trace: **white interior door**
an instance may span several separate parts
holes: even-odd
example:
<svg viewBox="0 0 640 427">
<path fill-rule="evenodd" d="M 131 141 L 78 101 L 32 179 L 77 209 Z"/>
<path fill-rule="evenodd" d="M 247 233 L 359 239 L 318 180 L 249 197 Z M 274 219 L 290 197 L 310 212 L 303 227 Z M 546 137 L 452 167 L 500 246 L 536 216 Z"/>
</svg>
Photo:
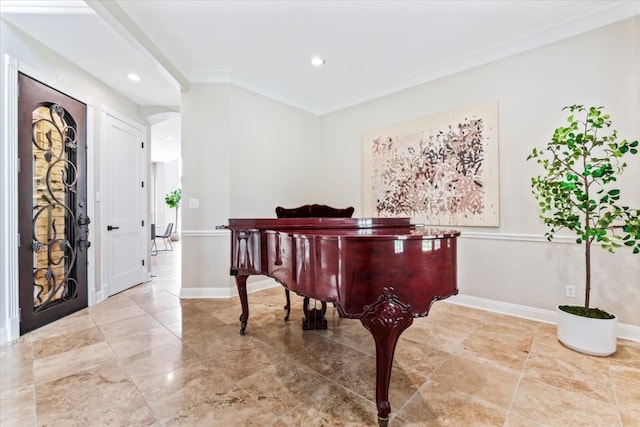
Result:
<svg viewBox="0 0 640 427">
<path fill-rule="evenodd" d="M 146 211 L 145 166 L 144 127 L 124 120 L 107 113 L 106 118 L 107 135 L 105 140 L 106 148 L 106 215 L 103 230 L 106 236 L 107 253 L 106 251 L 108 297 L 143 282 L 146 274 L 145 262 L 147 249 L 146 228 Z"/>
</svg>

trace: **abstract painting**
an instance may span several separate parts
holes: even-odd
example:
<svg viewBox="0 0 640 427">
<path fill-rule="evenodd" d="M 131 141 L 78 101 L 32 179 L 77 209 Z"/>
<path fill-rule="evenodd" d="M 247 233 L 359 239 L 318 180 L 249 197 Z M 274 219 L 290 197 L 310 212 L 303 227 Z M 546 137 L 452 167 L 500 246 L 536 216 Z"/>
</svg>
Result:
<svg viewBox="0 0 640 427">
<path fill-rule="evenodd" d="M 369 131 L 363 132 L 363 205 L 366 217 L 411 217 L 413 222 L 429 225 L 474 226 L 499 226 L 499 174 L 497 101 L 425 117 Z"/>
</svg>

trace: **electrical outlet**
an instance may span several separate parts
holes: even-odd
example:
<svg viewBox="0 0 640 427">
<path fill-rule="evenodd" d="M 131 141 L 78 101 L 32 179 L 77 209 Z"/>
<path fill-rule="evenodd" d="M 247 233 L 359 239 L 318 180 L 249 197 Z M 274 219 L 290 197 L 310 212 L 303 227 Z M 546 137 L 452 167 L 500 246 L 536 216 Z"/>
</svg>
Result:
<svg viewBox="0 0 640 427">
<path fill-rule="evenodd" d="M 572 285 L 566 285 L 565 294 L 568 297 L 576 297 L 576 286 Z"/>
</svg>

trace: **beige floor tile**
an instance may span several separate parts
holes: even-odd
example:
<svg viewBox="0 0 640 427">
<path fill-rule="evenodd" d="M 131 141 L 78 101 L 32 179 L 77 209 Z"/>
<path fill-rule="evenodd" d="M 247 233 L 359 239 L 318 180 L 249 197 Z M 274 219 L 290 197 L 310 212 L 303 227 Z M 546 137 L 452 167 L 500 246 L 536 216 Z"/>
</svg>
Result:
<svg viewBox="0 0 640 427">
<path fill-rule="evenodd" d="M 640 415 L 640 369 L 633 366 L 623 365 L 612 365 L 611 370 L 616 398 L 624 419 L 626 419 L 625 425 L 630 425 L 629 422 L 633 419 L 632 414 Z M 640 427 L 640 417 L 634 418 Z"/>
<path fill-rule="evenodd" d="M 321 375 L 334 379 L 340 376 L 356 363 L 366 356 L 362 353 L 352 348 L 330 340 L 324 339 L 308 347 L 304 347 L 295 355 L 294 359 L 306 365 Z"/>
<path fill-rule="evenodd" d="M 308 394 L 322 378 L 309 368 L 288 358 L 283 358 L 253 374 L 244 378 L 237 383 L 266 409 L 278 415 L 282 415 L 286 413 L 299 403 L 302 394 Z"/>
<path fill-rule="evenodd" d="M 97 326 L 94 326 L 89 328 L 76 331 L 72 331 L 62 334 L 47 338 L 42 337 L 37 339 L 34 338 L 32 342 L 33 348 L 33 357 L 37 359 L 50 356 L 67 351 L 80 348 L 105 341 L 105 337 Z"/>
<path fill-rule="evenodd" d="M 610 404 L 615 404 L 615 396 L 607 359 L 594 357 L 584 359 L 580 364 L 563 358 L 550 357 L 537 353 L 532 353 L 524 370 L 524 378 L 540 381 L 561 389 L 570 389 L 583 395 Z"/>
<path fill-rule="evenodd" d="M 375 356 L 375 343 L 371 334 L 362 324 L 359 320 L 353 319 L 337 319 L 328 326 L 328 330 L 323 330 L 315 331 L 315 335 L 320 337 L 327 338 L 344 345 L 371 356 Z M 300 322 L 295 322 L 294 326 L 301 329 Z"/>
<path fill-rule="evenodd" d="M 251 336 L 257 340 L 270 346 L 285 354 L 294 355 L 306 347 L 312 346 L 322 340 L 322 334 L 315 333 L 312 331 L 303 331 L 299 323 L 295 322 L 282 322 L 282 324 L 253 327 L 251 330 Z"/>
<path fill-rule="evenodd" d="M 508 332 L 501 332 L 489 331 L 478 329 L 469 335 L 462 343 L 456 354 L 462 355 L 468 357 L 475 357 L 483 359 L 494 364 L 495 366 L 512 370 L 518 372 L 522 370 L 529 356 L 533 335 L 520 330 L 512 330 Z"/>
<path fill-rule="evenodd" d="M 502 426 L 506 417 L 507 411 L 475 396 L 463 392 L 457 389 L 434 380 L 428 380 L 405 406 L 399 411 L 398 416 L 408 422 L 406 425 L 435 426 L 470 426 L 477 427 L 492 426 L 497 427 Z"/>
<path fill-rule="evenodd" d="M 109 342 L 125 339 L 131 336 L 132 332 L 144 331 L 150 329 L 162 327 L 162 324 L 150 315 L 144 311 L 142 314 L 115 321 L 100 325 L 100 328 L 105 337 Z"/>
<path fill-rule="evenodd" d="M 337 383 L 367 399 L 375 402 L 376 361 L 373 356 L 364 357 L 336 380 Z M 400 408 L 414 395 L 425 380 L 425 376 L 412 370 L 404 369 L 400 366 L 394 366 L 391 375 L 389 395 L 389 401 L 392 408 Z"/>
<path fill-rule="evenodd" d="M 134 303 L 135 304 L 122 307 L 116 307 L 108 309 L 91 310 L 91 316 L 95 322 L 97 324 L 101 326 L 108 324 L 135 317 L 138 317 L 147 314 L 142 308 Z"/>
<path fill-rule="evenodd" d="M 3 393 L 12 389 L 33 383 L 33 361 L 31 355 L 31 345 L 29 342 L 28 347 L 22 345 L 11 352 L 4 352 L 0 361 L 0 384 Z M 20 354 L 25 354 L 25 359 L 19 359 Z"/>
<path fill-rule="evenodd" d="M 350 391 L 330 381 L 326 380 L 316 383 L 315 387 L 301 397 L 301 403 L 281 418 L 291 426 L 377 426 L 377 412 L 375 403 L 365 399 Z"/>
<path fill-rule="evenodd" d="M 112 340 L 109 341 L 113 350 L 119 358 L 123 358 L 172 343 L 179 344 L 181 340 L 165 327 L 161 326 L 157 326 L 149 329 L 138 329 L 132 330 L 130 334 L 126 337 Z"/>
<path fill-rule="evenodd" d="M 174 370 L 168 372 L 136 378 L 134 381 L 158 419 L 163 422 L 173 419 L 177 421 L 189 416 L 191 410 L 204 402 L 208 402 L 226 394 L 230 390 L 237 388 L 231 380 L 221 371 L 201 362 L 199 363 L 187 363 Z"/>
<path fill-rule="evenodd" d="M 107 342 L 100 342 L 95 344 L 90 345 L 80 348 L 71 350 L 34 360 L 33 364 L 34 380 L 36 384 L 47 382 L 72 375 L 78 372 L 84 371 L 96 366 L 115 360 L 115 354 Z"/>
<path fill-rule="evenodd" d="M 640 427 L 640 405 L 636 404 L 631 406 L 623 406 L 621 409 L 621 419 L 622 427 Z"/>
<path fill-rule="evenodd" d="M 17 386 L 10 388 L 3 386 L 0 396 L 0 425 L 5 426 L 32 426 L 36 425 L 35 387 L 32 383 L 27 385 Z"/>
<path fill-rule="evenodd" d="M 538 380 L 524 377 L 520 383 L 511 409 L 512 413 L 542 425 L 551 425 L 564 426 L 568 425 L 585 426 L 618 426 L 620 422 L 620 414 L 615 404 L 609 404 L 597 399 L 586 396 L 569 388 L 558 388 Z"/>
<path fill-rule="evenodd" d="M 0 346 L 0 368 L 8 368 L 13 366 L 32 362 L 33 354 L 31 339 L 26 339 L 24 335 L 15 341 L 6 343 Z"/>
<path fill-rule="evenodd" d="M 179 307 L 181 306 L 180 301 L 178 297 L 166 291 L 162 290 L 148 293 L 144 295 L 131 297 L 142 309 L 149 313 L 153 313 Z"/>
<path fill-rule="evenodd" d="M 472 395 L 506 410 L 509 408 L 520 377 L 520 373 L 505 369 L 501 369 L 482 359 L 465 357 L 455 354 L 448 358 L 436 371 L 430 378 L 448 388 L 455 389 L 467 394 Z"/>
<path fill-rule="evenodd" d="M 200 357 L 195 351 L 184 345 L 178 341 L 177 341 L 140 352 L 124 358 L 120 359 L 120 363 L 132 379 L 136 380 L 145 377 L 166 374 L 188 364 L 195 365 L 202 363 Z"/>
<path fill-rule="evenodd" d="M 164 310 L 160 310 L 150 313 L 152 316 L 162 324 L 165 325 L 177 322 L 181 322 L 183 317 L 183 310 L 181 305 L 177 305 L 179 306 L 169 308 Z"/>
<path fill-rule="evenodd" d="M 162 252 L 151 258 L 154 279 L 0 346 L 0 422 L 1 426 L 174 426 L 377 427 L 375 396 L 375 348 L 372 336 L 357 319 L 342 319 L 330 304 L 327 310 L 328 330 L 302 331 L 302 297 L 292 294 L 291 320 L 283 321 L 285 298 L 282 286 L 249 294 L 250 315 L 246 336 L 239 336 L 240 299 L 179 299 L 180 243 L 176 242 L 174 252 Z M 400 336 L 395 354 L 390 387 L 391 416 L 389 427 L 433 426 L 559 427 L 572 426 L 605 427 L 640 427 L 640 343 L 619 340 L 617 353 L 605 358 L 586 356 L 565 348 L 557 340 L 555 326 L 440 301 L 433 305 L 427 317 L 414 319 L 413 325 Z"/>
<path fill-rule="evenodd" d="M 276 423 L 277 416 L 262 407 L 244 391 L 239 388 L 233 388 L 228 391 L 211 396 L 207 396 L 205 400 L 183 408 L 171 417 L 162 420 L 163 425 L 168 427 L 177 426 L 225 427 L 236 426 L 259 427 L 270 426 Z"/>
<path fill-rule="evenodd" d="M 519 331 L 526 335 L 532 335 L 536 333 L 541 324 L 538 322 L 527 319 L 497 313 L 485 312 L 485 316 L 481 317 L 480 325 L 478 326 L 477 330 L 499 333 Z"/>
<path fill-rule="evenodd" d="M 414 324 L 402 333 L 401 338 L 414 344 L 420 346 L 425 346 L 440 350 L 446 353 L 450 353 L 456 350 L 469 335 L 469 331 L 449 330 L 445 327 L 441 326 L 436 322 L 432 322 L 427 316 L 426 322 L 414 321 Z"/>
<path fill-rule="evenodd" d="M 139 391 L 115 360 L 47 382 L 42 382 L 36 385 L 36 401 L 38 425 L 47 426 L 59 425 L 61 426 L 120 425 L 152 426 L 155 422 L 155 418 Z"/>
<path fill-rule="evenodd" d="M 403 340 L 402 335 L 396 346 L 394 357 L 394 365 L 399 366 L 403 369 L 413 371 L 425 377 L 431 375 L 451 354 L 439 349 L 426 346 L 418 346 L 408 341 Z"/>
<path fill-rule="evenodd" d="M 180 321 L 176 322 L 165 324 L 165 327 L 177 337 L 181 339 L 182 339 L 182 323 L 183 322 Z"/>
<path fill-rule="evenodd" d="M 627 340 L 618 340 L 616 352 L 610 357 L 611 363 L 617 365 L 624 365 L 633 367 L 640 370 L 640 342 L 635 342 Z"/>
<path fill-rule="evenodd" d="M 93 319 L 86 310 L 83 310 L 44 326 L 43 327 L 31 332 L 26 335 L 30 340 L 34 340 L 44 338 L 51 338 L 60 335 L 95 327 L 96 325 Z"/>
</svg>

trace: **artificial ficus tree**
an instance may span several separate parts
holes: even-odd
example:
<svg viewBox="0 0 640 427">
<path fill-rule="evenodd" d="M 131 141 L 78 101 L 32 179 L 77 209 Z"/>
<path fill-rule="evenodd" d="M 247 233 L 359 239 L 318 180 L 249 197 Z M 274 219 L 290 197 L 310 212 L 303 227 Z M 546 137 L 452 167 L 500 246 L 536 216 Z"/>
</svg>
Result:
<svg viewBox="0 0 640 427">
<path fill-rule="evenodd" d="M 181 204 L 181 199 L 182 195 L 181 193 L 181 189 L 178 188 L 165 195 L 165 203 L 171 208 L 176 209 L 175 214 L 175 230 L 177 233 L 178 227 L 178 211 Z"/>
<path fill-rule="evenodd" d="M 549 228 L 546 237 L 551 241 L 556 232 L 562 229 L 571 230 L 576 236 L 576 243 L 584 245 L 585 255 L 585 293 L 584 306 L 573 313 L 591 317 L 606 317 L 612 315 L 590 307 L 591 273 L 591 250 L 594 243 L 611 252 L 620 247 L 628 247 L 636 254 L 640 253 L 640 209 L 620 205 L 621 191 L 615 184 L 627 165 L 624 158 L 638 154 L 638 141 L 618 140 L 616 129 L 609 131 L 611 120 L 602 107 L 585 107 L 581 105 L 573 105 L 563 108 L 569 112 L 566 125 L 556 128 L 551 139 L 543 149 L 534 148 L 527 160 L 533 159 L 544 168 L 545 174 L 531 178 L 532 191 L 539 204 L 540 217 Z"/>
</svg>

